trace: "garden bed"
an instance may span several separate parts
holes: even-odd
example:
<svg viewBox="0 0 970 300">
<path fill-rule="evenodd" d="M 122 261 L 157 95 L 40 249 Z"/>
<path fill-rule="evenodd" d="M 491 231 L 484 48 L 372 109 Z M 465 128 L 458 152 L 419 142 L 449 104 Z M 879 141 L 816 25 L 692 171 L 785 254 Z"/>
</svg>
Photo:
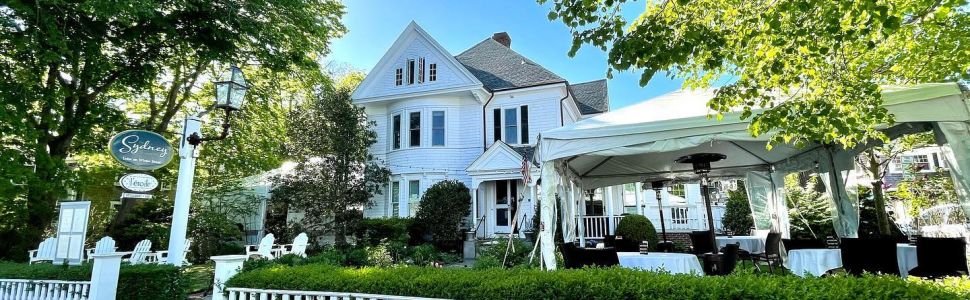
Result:
<svg viewBox="0 0 970 300">
<path fill-rule="evenodd" d="M 240 273 L 227 282 L 227 286 L 234 287 L 283 290 L 348 292 L 423 297 L 467 299 L 557 299 L 561 298 L 644 299 L 766 299 L 965 299 L 970 297 L 970 279 L 966 278 L 937 282 L 906 280 L 891 276 L 804 278 L 789 276 L 743 274 L 720 277 L 708 277 L 662 274 L 618 268 L 545 271 L 524 268 L 506 269 L 499 268 L 483 269 L 408 267 L 376 268 L 372 267 L 358 268 L 340 267 L 324 264 L 294 266 L 276 265 Z"/>
</svg>

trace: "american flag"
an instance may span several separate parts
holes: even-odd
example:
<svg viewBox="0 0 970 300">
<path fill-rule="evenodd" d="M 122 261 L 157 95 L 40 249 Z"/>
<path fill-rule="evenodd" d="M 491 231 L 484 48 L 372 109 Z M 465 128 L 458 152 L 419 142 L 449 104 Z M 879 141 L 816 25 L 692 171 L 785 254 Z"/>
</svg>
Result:
<svg viewBox="0 0 970 300">
<path fill-rule="evenodd" d="M 523 180 L 523 182 L 527 184 L 531 182 L 531 169 L 530 171 L 531 163 L 525 158 L 523 158 L 521 169 L 522 176 Z"/>
</svg>

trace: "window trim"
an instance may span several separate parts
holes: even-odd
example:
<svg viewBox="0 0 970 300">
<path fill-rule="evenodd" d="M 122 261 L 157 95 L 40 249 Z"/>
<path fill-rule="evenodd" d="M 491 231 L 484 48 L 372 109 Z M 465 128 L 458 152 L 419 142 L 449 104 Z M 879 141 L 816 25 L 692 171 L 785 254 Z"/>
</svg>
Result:
<svg viewBox="0 0 970 300">
<path fill-rule="evenodd" d="M 397 68 L 395 72 L 395 86 L 399 86 L 403 85 L 403 69 L 401 68 Z"/>
<path fill-rule="evenodd" d="M 403 130 L 402 121 L 402 113 L 397 113 L 391 115 L 391 130 L 390 128 L 391 135 L 390 140 L 391 150 L 399 150 L 403 145 L 403 139 L 402 128 Z"/>
<path fill-rule="evenodd" d="M 437 78 L 437 64 L 435 63 L 430 63 L 429 66 L 429 82 L 435 82 Z"/>
<path fill-rule="evenodd" d="M 493 136 L 494 141 L 500 140 L 510 145 L 514 145 L 518 146 L 523 145 L 529 145 L 532 139 L 527 137 L 524 139 L 522 133 L 529 134 L 529 130 L 522 127 L 530 125 L 528 121 L 523 122 L 522 113 L 524 107 L 528 115 L 528 105 L 517 105 L 515 106 L 509 106 L 497 107 L 493 109 L 493 123 L 498 122 L 498 124 L 493 124 Z M 507 115 L 505 111 L 509 109 L 515 109 L 517 119 L 515 125 L 517 140 L 513 144 L 506 139 L 506 119 Z M 496 118 L 495 115 L 497 111 L 501 117 Z"/>
<path fill-rule="evenodd" d="M 407 85 L 414 85 L 415 83 L 415 60 L 413 59 L 407 59 L 405 65 L 405 66 L 407 70 Z"/>
<path fill-rule="evenodd" d="M 400 199 L 401 185 L 399 180 L 392 178 L 389 187 L 389 202 L 388 200 L 389 209 L 388 211 L 389 217 L 398 217 L 400 214 Z M 397 185 L 397 193 L 394 192 L 395 189 L 394 185 Z"/>
<path fill-rule="evenodd" d="M 408 111 L 408 124 L 409 126 L 407 130 L 408 132 L 408 144 L 407 142 L 409 148 L 417 148 L 421 147 L 422 143 L 422 114 L 423 114 L 421 110 Z M 417 114 L 417 128 L 414 128 L 415 124 L 413 118 Z M 415 145 L 414 134 L 415 129 L 417 132 L 417 136 L 416 143 Z"/>
<path fill-rule="evenodd" d="M 437 110 L 433 109 L 431 112 L 431 120 L 430 133 L 431 139 L 430 146 L 435 147 L 445 147 L 447 144 L 447 114 L 445 110 Z M 435 131 L 439 129 L 435 127 L 435 113 L 441 113 L 442 124 L 440 128 L 442 136 L 441 137 L 441 143 L 436 145 L 435 140 Z"/>
<path fill-rule="evenodd" d="M 422 196 L 421 191 L 421 179 L 407 179 L 408 189 L 407 196 L 408 206 L 408 211 L 409 209 L 408 216 L 410 217 L 414 217 L 419 209 L 420 201 Z M 411 193 L 413 192 L 411 186 L 412 183 L 417 183 L 416 193 Z M 411 200 L 411 195 L 415 195 L 417 199 L 413 203 Z M 415 214 L 411 214 L 411 212 L 415 212 Z"/>
</svg>

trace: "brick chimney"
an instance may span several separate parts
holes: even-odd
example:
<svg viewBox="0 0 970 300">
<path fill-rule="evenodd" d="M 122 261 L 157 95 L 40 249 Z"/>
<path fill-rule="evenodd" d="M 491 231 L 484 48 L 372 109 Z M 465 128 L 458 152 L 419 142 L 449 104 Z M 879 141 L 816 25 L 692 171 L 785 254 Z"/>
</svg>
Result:
<svg viewBox="0 0 970 300">
<path fill-rule="evenodd" d="M 510 48 L 511 43 L 511 39 L 507 32 L 499 32 L 493 34 L 492 39 L 505 46 L 509 48 Z"/>
</svg>

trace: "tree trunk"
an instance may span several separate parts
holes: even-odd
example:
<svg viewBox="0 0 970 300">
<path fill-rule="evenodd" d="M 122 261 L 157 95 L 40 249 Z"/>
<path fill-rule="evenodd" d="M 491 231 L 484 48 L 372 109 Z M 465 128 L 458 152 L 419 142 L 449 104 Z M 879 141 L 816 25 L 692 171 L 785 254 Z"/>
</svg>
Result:
<svg viewBox="0 0 970 300">
<path fill-rule="evenodd" d="M 884 194 L 882 188 L 883 183 L 882 180 L 881 163 L 872 150 L 866 151 L 869 161 L 869 172 L 873 179 L 872 183 L 872 191 L 874 202 L 874 209 L 876 213 L 878 229 L 880 235 L 885 236 L 891 235 L 890 227 L 885 203 Z"/>
</svg>

